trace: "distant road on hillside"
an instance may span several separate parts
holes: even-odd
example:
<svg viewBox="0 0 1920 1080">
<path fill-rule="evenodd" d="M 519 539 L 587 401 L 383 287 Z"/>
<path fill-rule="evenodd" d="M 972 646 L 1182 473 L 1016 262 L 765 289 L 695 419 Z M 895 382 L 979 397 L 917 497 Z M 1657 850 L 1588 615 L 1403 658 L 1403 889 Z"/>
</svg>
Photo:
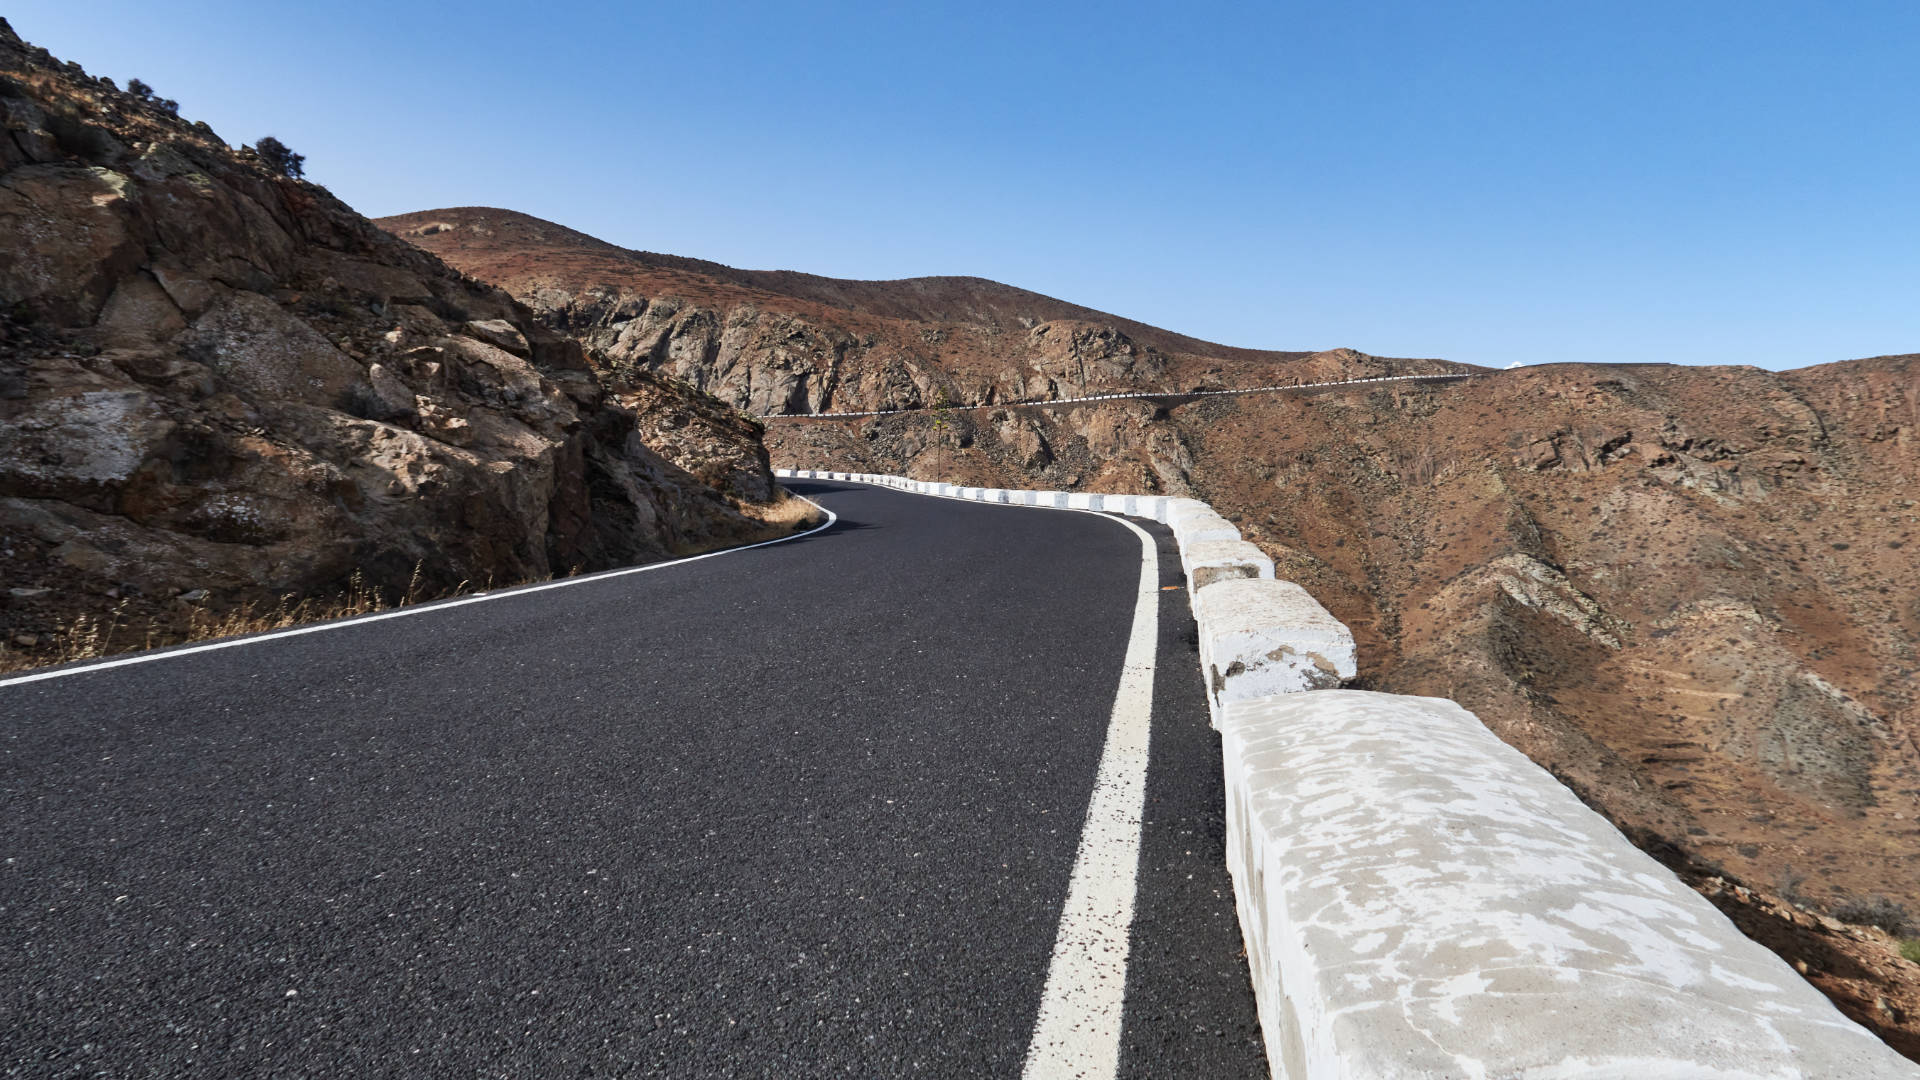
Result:
<svg viewBox="0 0 1920 1080">
<path fill-rule="evenodd" d="M 1228 389 L 1202 389 L 1183 391 L 1121 391 L 1081 397 L 1067 397 L 970 405 L 937 406 L 846 412 L 780 413 L 758 416 L 759 420 L 831 419 L 991 410 L 1069 409 L 1099 405 L 1109 401 L 1150 400 L 1170 407 L 1208 398 L 1274 393 L 1304 393 L 1359 389 L 1379 389 L 1410 384 L 1421 384 L 1478 377 L 1493 373 L 1476 372 L 1472 373 L 1403 375 Z"/>
<path fill-rule="evenodd" d="M 1126 526 L 1094 515 L 953 502 L 849 484 L 793 482 L 840 516 L 837 527 L 786 543 L 442 610 L 0 688 L 0 933 L 7 975 L 0 987 L 0 1074 L 11 1076 L 1018 1076 L 1029 1050 L 1140 593 L 1141 541 Z M 1159 593 L 1149 759 L 1118 1075 L 1248 1077 L 1266 1075 L 1223 855 L 1219 746 L 1206 721 L 1183 591 Z M 1179 563 L 1164 529 L 1153 525 L 1164 585 L 1179 584 Z"/>
</svg>

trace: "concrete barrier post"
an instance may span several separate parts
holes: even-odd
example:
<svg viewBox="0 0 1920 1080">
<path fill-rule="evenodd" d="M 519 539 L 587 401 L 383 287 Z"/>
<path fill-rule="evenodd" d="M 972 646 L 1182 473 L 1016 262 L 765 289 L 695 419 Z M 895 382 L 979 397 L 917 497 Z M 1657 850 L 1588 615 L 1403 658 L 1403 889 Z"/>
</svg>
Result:
<svg viewBox="0 0 1920 1080">
<path fill-rule="evenodd" d="M 1169 524 L 1183 550 L 1192 544 L 1213 540 L 1241 540 L 1239 530 L 1205 504 L 1179 508 L 1175 510 Z"/>
<path fill-rule="evenodd" d="M 1217 581 L 1191 593 L 1211 719 L 1217 728 L 1222 708 L 1230 703 L 1281 694 L 1335 687 L 1358 674 L 1352 633 L 1300 586 L 1292 582 L 1244 578 Z"/>
<path fill-rule="evenodd" d="M 1270 579 L 1274 578 L 1274 563 L 1259 547 L 1243 540 L 1209 540 L 1196 542 L 1182 549 L 1181 557 L 1189 588 L 1196 593 L 1214 582 L 1238 578 Z"/>
</svg>

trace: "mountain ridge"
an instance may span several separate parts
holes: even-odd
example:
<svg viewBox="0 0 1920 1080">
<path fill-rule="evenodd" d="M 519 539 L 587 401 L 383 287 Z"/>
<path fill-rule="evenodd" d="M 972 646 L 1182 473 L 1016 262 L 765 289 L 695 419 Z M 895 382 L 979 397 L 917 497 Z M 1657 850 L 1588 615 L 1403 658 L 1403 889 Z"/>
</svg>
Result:
<svg viewBox="0 0 1920 1080">
<path fill-rule="evenodd" d="M 1115 325 L 1139 340 L 1167 350 L 1241 358 L 1274 356 L 1305 357 L 1313 351 L 1261 350 L 1208 341 L 984 277 L 969 275 L 924 275 L 887 279 L 839 278 L 786 269 L 760 270 L 739 268 L 704 259 L 622 247 L 559 223 L 503 208 L 469 206 L 410 212 L 376 219 L 376 224 L 408 239 L 420 241 L 440 234 L 426 231 L 439 222 L 456 227 L 495 223 L 528 238 L 551 244 L 556 240 L 658 270 L 699 274 L 759 291 L 869 314 L 945 322 L 978 322 L 1008 330 L 1024 317 L 1039 322 L 1069 319 Z M 975 297 L 981 306 L 965 309 L 917 307 L 910 302 L 913 295 L 934 302 L 957 295 Z M 443 242 L 421 245 L 434 250 L 447 250 Z M 1027 313 L 1013 313 L 1016 303 L 1028 305 Z"/>
</svg>

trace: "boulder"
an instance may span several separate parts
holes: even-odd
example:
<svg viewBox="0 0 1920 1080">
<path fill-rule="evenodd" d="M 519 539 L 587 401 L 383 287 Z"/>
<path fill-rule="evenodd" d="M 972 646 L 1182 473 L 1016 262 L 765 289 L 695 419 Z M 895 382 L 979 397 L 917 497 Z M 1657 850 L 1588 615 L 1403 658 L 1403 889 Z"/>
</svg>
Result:
<svg viewBox="0 0 1920 1080">
<path fill-rule="evenodd" d="M 511 323 L 504 319 L 469 320 L 464 327 L 466 334 L 496 348 L 523 359 L 532 357 L 532 350 L 525 335 Z"/>
</svg>

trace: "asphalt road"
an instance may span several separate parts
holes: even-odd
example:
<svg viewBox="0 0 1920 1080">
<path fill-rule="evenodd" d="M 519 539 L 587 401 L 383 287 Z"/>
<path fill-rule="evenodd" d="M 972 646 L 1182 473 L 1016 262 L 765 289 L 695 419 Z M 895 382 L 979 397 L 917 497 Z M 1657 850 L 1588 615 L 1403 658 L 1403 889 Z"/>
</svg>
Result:
<svg viewBox="0 0 1920 1080">
<path fill-rule="evenodd" d="M 807 538 L 657 570 L 319 633 L 0 688 L 0 1076 L 213 1077 L 1018 1076 L 1027 1050 L 1126 647 L 1141 563 L 1137 536 L 1094 515 L 944 501 L 858 485 L 795 481 L 790 484 L 840 514 L 839 526 Z M 1223 855 L 1218 743 L 1207 724 L 1184 592 L 1163 592 L 1138 890 L 1122 1032 L 1121 1076 L 1265 1076 Z M 1166 584 L 1180 583 L 1172 541 L 1154 525 Z"/>
</svg>

